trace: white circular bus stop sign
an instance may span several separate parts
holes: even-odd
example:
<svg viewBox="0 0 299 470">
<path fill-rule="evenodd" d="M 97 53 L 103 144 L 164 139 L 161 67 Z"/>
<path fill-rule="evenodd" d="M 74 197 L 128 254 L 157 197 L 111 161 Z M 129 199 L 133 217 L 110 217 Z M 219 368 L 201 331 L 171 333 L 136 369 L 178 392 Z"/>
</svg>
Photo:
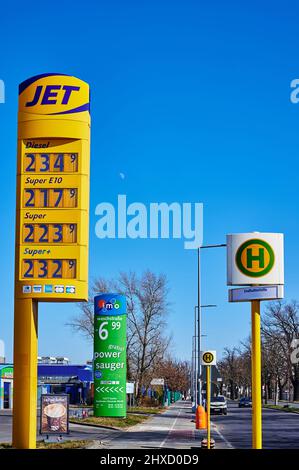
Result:
<svg viewBox="0 0 299 470">
<path fill-rule="evenodd" d="M 284 285 L 284 265 L 283 242 L 283 234 L 277 233 L 264 233 L 255 232 L 249 233 L 227 235 L 227 285 Z"/>
<path fill-rule="evenodd" d="M 201 365 L 216 365 L 216 351 L 214 350 L 209 350 L 207 351 L 202 351 L 201 354 Z"/>
</svg>

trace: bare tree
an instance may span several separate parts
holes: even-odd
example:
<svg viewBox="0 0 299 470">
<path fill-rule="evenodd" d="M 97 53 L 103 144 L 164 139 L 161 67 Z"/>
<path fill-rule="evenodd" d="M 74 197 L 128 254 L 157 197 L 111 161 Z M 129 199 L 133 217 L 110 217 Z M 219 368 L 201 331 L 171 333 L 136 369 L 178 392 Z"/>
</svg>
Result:
<svg viewBox="0 0 299 470">
<path fill-rule="evenodd" d="M 165 335 L 167 314 L 169 305 L 167 300 L 168 290 L 166 277 L 162 275 L 157 275 L 150 271 L 146 271 L 139 279 L 135 273 L 120 273 L 119 278 L 109 280 L 102 278 L 97 279 L 93 284 L 89 302 L 85 304 L 80 304 L 80 313 L 73 318 L 68 324 L 76 331 L 81 333 L 90 339 L 93 339 L 94 330 L 93 319 L 93 296 L 98 293 L 115 292 L 125 295 L 127 300 L 127 355 L 128 379 L 136 381 L 136 391 L 137 399 L 141 398 L 142 388 L 148 386 L 150 381 L 150 373 L 155 367 L 164 358 L 171 339 Z"/>
<path fill-rule="evenodd" d="M 239 354 L 238 365 L 238 375 L 239 387 L 241 390 L 242 395 L 247 396 L 251 394 L 251 339 L 249 336 L 246 340 L 241 342 L 241 346 L 237 349 Z"/>
<path fill-rule="evenodd" d="M 264 394 L 263 396 L 266 402 L 274 396 L 275 400 L 279 399 L 283 399 L 283 391 L 287 383 L 291 382 L 293 390 L 293 400 L 299 400 L 299 363 L 292 361 L 292 354 L 294 347 L 293 339 L 298 339 L 299 331 L 299 304 L 295 301 L 288 303 L 280 301 L 278 302 L 271 302 L 267 305 L 262 317 L 262 379 Z M 249 389 L 251 377 L 251 338 L 248 338 L 245 342 L 241 343 L 241 348 L 226 349 L 224 357 L 220 363 L 220 367 L 222 374 L 226 381 L 230 385 L 232 397 L 235 397 L 235 392 L 238 388 L 242 390 Z"/>
<path fill-rule="evenodd" d="M 263 336 L 268 343 L 272 344 L 272 350 L 275 357 L 276 377 L 279 383 L 280 390 L 282 390 L 289 377 L 293 386 L 293 400 L 299 401 L 299 364 L 291 362 L 291 354 L 293 349 L 292 345 L 293 339 L 299 338 L 299 306 L 297 302 L 285 303 L 280 301 L 269 303 L 263 317 L 262 330 Z"/>
<path fill-rule="evenodd" d="M 230 391 L 230 395 L 231 399 L 238 398 L 238 394 L 240 374 L 240 359 L 237 348 L 224 348 L 224 356 L 222 360 L 218 363 L 218 367 L 224 381 L 229 384 Z"/>
<path fill-rule="evenodd" d="M 190 389 L 190 382 L 191 372 L 190 363 L 187 361 L 182 361 L 173 359 L 169 357 L 162 361 L 156 368 L 154 372 L 158 378 L 164 378 L 166 384 L 170 390 L 183 392 L 183 394 L 187 394 Z"/>
</svg>

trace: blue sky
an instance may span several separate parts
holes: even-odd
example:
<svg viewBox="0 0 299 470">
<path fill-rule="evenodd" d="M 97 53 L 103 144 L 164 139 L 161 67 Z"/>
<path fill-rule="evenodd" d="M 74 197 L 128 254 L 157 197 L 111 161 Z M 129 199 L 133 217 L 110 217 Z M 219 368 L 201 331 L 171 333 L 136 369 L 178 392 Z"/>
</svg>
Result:
<svg viewBox="0 0 299 470">
<path fill-rule="evenodd" d="M 0 77 L 6 84 L 6 104 L 0 104 L 1 163 L 2 167 L 0 240 L 2 252 L 0 267 L 1 291 L 0 337 L 5 340 L 8 361 L 12 359 L 13 315 L 13 277 L 16 162 L 17 89 L 19 83 L 30 76 L 53 71 L 77 76 L 90 83 L 92 94 L 92 126 L 90 236 L 90 280 L 99 275 L 114 276 L 119 271 L 134 270 L 140 273 L 146 269 L 165 273 L 169 280 L 171 308 L 168 320 L 169 332 L 173 334 L 172 354 L 179 358 L 190 358 L 193 321 L 193 310 L 197 298 L 196 251 L 184 250 L 181 240 L 98 240 L 93 231 L 97 218 L 94 213 L 97 204 L 104 201 L 116 203 L 117 194 L 126 194 L 129 202 L 204 202 L 204 243 L 224 243 L 226 233 L 257 231 L 285 232 L 285 293 L 287 299 L 299 299 L 298 202 L 298 138 L 299 106 L 290 102 L 290 81 L 299 77 L 298 46 L 298 4 L 294 2 L 245 2 L 229 1 L 110 1 L 33 2 L 2 4 L 0 33 L 1 47 Z M 221 352 L 223 347 L 236 345 L 250 333 L 250 309 L 248 304 L 227 304 L 225 249 L 203 251 L 202 260 L 202 302 L 217 304 L 218 308 L 203 311 L 204 346 Z M 41 304 L 39 310 L 39 355 L 66 355 L 74 362 L 82 362 L 92 357 L 92 346 L 64 325 L 77 309 L 73 304 Z"/>
</svg>

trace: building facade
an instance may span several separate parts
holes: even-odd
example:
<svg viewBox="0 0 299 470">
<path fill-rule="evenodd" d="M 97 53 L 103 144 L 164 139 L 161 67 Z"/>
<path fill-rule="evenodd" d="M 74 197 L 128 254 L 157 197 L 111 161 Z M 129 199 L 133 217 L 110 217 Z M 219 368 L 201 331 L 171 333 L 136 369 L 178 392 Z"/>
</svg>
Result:
<svg viewBox="0 0 299 470">
<path fill-rule="evenodd" d="M 76 405 L 83 404 L 91 404 L 93 391 L 93 375 L 92 366 L 88 364 L 82 365 L 73 365 L 61 363 L 48 363 L 50 364 L 38 363 L 38 404 L 40 399 L 41 394 L 57 393 L 65 393 L 69 394 L 70 400 L 70 404 Z M 13 364 L 0 365 L 0 409 L 11 409 L 13 405 Z"/>
</svg>

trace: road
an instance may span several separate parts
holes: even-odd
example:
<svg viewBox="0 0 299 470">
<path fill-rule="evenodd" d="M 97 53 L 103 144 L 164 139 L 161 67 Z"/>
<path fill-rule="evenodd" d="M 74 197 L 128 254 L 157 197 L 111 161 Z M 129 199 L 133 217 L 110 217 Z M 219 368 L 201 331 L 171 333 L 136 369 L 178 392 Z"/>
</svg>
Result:
<svg viewBox="0 0 299 470">
<path fill-rule="evenodd" d="M 187 449 L 199 447 L 202 436 L 200 432 L 195 430 L 194 416 L 191 410 L 191 402 L 181 402 L 173 405 L 164 412 L 149 419 L 145 422 L 132 428 L 127 431 L 116 431 L 87 426 L 70 424 L 70 434 L 66 439 L 81 439 L 93 441 L 90 446 L 92 448 L 148 449 L 153 448 L 176 448 Z M 0 442 L 11 442 L 12 415 L 5 414 L 0 414 Z M 42 438 L 37 433 L 38 439 Z"/>
<path fill-rule="evenodd" d="M 268 449 L 288 448 L 299 449 L 299 414 L 290 413 L 282 411 L 263 409 L 263 448 Z M 234 448 L 242 449 L 251 448 L 251 414 L 252 410 L 247 408 L 238 408 L 237 403 L 229 403 L 228 416 L 217 415 L 212 417 L 213 423 L 217 426 L 217 430 L 228 443 Z"/>
<path fill-rule="evenodd" d="M 206 435 L 205 431 L 195 431 L 189 402 L 178 402 L 164 413 L 155 417 L 104 443 L 107 448 L 176 448 L 183 449 L 198 448 L 202 439 Z M 213 415 L 211 425 L 211 435 L 215 440 L 217 449 L 242 449 L 251 448 L 251 409 L 239 408 L 237 403 L 230 402 L 227 416 Z M 263 409 L 263 447 L 267 449 L 290 448 L 299 449 L 299 415 L 282 411 Z"/>
<path fill-rule="evenodd" d="M 191 402 L 180 401 L 173 405 L 163 413 L 155 416 L 147 421 L 132 428 L 118 436 L 104 443 L 105 448 L 112 449 L 158 449 L 174 448 L 181 449 L 200 448 L 201 434 L 195 430 L 194 415 L 191 410 Z"/>
<path fill-rule="evenodd" d="M 180 401 L 168 408 L 164 413 L 156 415 L 144 422 L 126 431 L 116 431 L 112 430 L 73 424 L 70 425 L 70 434 L 67 439 L 80 440 L 91 440 L 90 447 L 96 448 L 119 449 L 199 449 L 202 438 L 206 435 L 205 431 L 195 431 L 194 419 L 190 402 Z M 239 409 L 237 403 L 230 402 L 227 416 L 217 415 L 212 416 L 212 426 L 211 433 L 216 442 L 216 449 L 231 449 L 235 448 L 242 449 L 251 448 L 251 409 L 243 408 Z M 290 413 L 282 411 L 263 409 L 263 447 L 267 449 L 290 448 L 299 449 L 299 414 Z M 11 442 L 11 434 L 12 416 L 0 414 L 0 442 Z"/>
</svg>

